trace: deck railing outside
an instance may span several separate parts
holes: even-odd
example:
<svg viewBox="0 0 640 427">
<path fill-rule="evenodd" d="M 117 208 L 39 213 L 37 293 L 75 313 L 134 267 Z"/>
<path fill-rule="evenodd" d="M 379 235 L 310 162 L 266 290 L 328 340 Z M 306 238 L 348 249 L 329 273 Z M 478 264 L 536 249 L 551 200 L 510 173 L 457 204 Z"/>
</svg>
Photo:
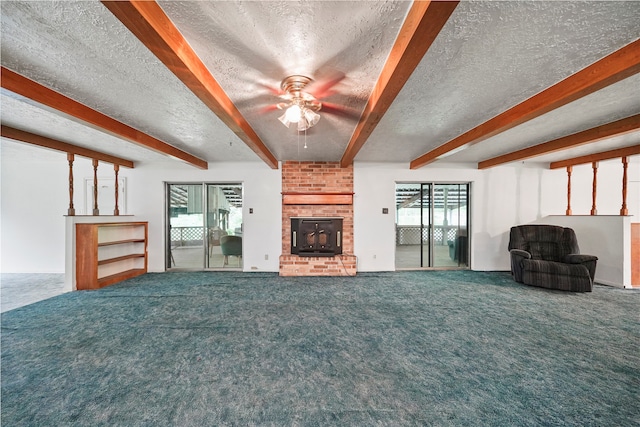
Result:
<svg viewBox="0 0 640 427">
<path fill-rule="evenodd" d="M 421 243 L 421 226 L 417 225 L 401 225 L 396 227 L 396 245 L 416 245 Z M 433 231 L 434 245 L 447 245 L 449 241 L 453 241 L 457 235 L 458 226 L 434 226 Z M 429 237 L 429 228 L 425 226 L 422 230 L 422 242 L 428 241 Z"/>
</svg>

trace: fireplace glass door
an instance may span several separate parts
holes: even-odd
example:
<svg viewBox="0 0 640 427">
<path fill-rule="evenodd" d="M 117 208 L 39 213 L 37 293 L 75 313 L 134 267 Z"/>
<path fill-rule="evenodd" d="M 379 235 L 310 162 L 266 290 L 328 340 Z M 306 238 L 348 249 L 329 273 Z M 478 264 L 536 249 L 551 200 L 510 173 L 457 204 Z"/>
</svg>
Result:
<svg viewBox="0 0 640 427">
<path fill-rule="evenodd" d="M 242 269 L 242 184 L 224 184 L 199 183 L 195 184 L 167 184 L 167 229 L 166 268 L 171 269 Z"/>
<path fill-rule="evenodd" d="M 396 255 L 395 259 L 396 269 L 435 268 L 468 268 L 469 253 L 468 234 L 469 223 L 468 216 L 469 184 L 413 183 L 397 183 L 396 188 Z"/>
</svg>

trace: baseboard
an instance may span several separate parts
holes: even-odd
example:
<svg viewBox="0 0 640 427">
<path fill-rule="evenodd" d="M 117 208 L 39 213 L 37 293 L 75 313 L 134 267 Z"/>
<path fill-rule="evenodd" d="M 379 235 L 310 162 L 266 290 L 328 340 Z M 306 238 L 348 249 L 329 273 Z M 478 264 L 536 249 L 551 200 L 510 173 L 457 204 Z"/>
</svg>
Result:
<svg viewBox="0 0 640 427">
<path fill-rule="evenodd" d="M 623 284 L 615 282 L 604 280 L 599 279 L 594 281 L 594 284 L 598 284 L 608 286 L 624 289 L 625 288 L 628 288 L 623 285 Z"/>
</svg>

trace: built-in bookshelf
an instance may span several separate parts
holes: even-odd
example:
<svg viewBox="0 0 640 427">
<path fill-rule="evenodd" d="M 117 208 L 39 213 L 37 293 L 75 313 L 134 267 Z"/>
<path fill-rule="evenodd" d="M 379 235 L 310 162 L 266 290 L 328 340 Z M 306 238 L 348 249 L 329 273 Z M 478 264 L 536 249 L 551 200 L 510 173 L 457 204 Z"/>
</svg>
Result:
<svg viewBox="0 0 640 427">
<path fill-rule="evenodd" d="M 76 223 L 76 290 L 82 290 L 97 289 L 143 274 L 147 273 L 147 248 L 148 222 L 119 222 L 117 223 Z"/>
</svg>

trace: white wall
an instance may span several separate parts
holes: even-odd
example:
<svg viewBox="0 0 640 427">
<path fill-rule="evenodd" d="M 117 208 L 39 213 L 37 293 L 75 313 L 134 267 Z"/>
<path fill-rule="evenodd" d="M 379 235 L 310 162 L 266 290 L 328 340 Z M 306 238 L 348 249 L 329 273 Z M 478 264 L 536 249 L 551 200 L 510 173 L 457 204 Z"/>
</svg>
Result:
<svg viewBox="0 0 640 427">
<path fill-rule="evenodd" d="M 0 218 L 0 271 L 4 273 L 64 273 L 65 239 L 64 215 L 67 211 L 69 195 L 68 188 L 68 168 L 65 153 L 52 153 L 43 161 L 37 161 L 30 155 L 34 152 L 30 151 L 26 155 L 16 156 L 11 148 L 6 150 L 3 144 L 0 179 L 1 183 L 0 201 L 1 205 Z"/>
<path fill-rule="evenodd" d="M 218 183 L 233 182 L 243 183 L 244 193 L 243 218 L 244 225 L 243 262 L 245 271 L 278 271 L 281 251 L 281 170 L 273 170 L 261 162 L 210 164 L 208 170 L 200 170 L 176 161 L 168 161 L 163 164 L 138 164 L 134 169 L 120 168 L 119 177 L 126 179 L 127 192 L 125 201 L 120 201 L 121 205 L 126 204 L 128 214 L 136 214 L 129 220 L 149 221 L 149 272 L 164 272 L 165 182 L 197 183 L 206 182 Z M 2 140 L 1 177 L 1 237 L 0 270 L 4 273 L 65 273 L 65 217 L 69 203 L 68 180 L 68 165 L 66 154 L 47 151 L 43 161 L 34 160 L 42 156 L 41 149 L 30 147 L 15 149 L 16 143 Z M 90 160 L 76 156 L 74 163 L 74 203 L 77 216 L 85 215 L 85 196 L 85 178 L 93 179 L 93 168 Z M 98 178 L 114 179 L 112 164 L 99 163 Z M 101 210 L 102 215 L 112 213 Z M 34 150 L 38 150 L 40 155 L 34 155 Z M 249 208 L 253 208 L 253 213 L 249 215 Z"/>
<path fill-rule="evenodd" d="M 355 162 L 354 168 L 354 250 L 357 257 L 357 265 L 358 271 L 395 271 L 395 182 L 463 182 L 476 181 L 480 175 L 479 171 L 470 168 L 424 168 L 413 171 L 409 169 L 407 164 L 389 163 L 371 163 Z M 477 221 L 476 212 L 471 210 L 472 222 Z M 382 208 L 388 208 L 388 214 L 382 214 Z"/>
<path fill-rule="evenodd" d="M 408 164 L 355 162 L 354 169 L 355 254 L 358 258 L 358 271 L 394 271 L 395 207 L 394 191 L 396 182 L 471 182 L 471 267 L 475 270 L 509 270 L 508 233 L 511 225 L 536 222 L 550 215 L 563 215 L 566 208 L 566 171 L 542 168 L 535 165 L 513 164 L 479 171 L 474 165 L 435 164 L 416 170 L 409 170 Z M 120 176 L 127 181 L 126 203 L 129 214 L 135 214 L 135 219 L 149 221 L 149 271 L 164 271 L 165 182 L 202 183 L 242 182 L 244 186 L 244 265 L 246 271 L 278 271 L 278 259 L 281 254 L 281 172 L 270 169 L 263 162 L 211 164 L 206 172 L 177 162 L 169 161 L 165 164 L 137 165 L 135 169 L 120 168 Z M 0 268 L 2 272 L 65 272 L 65 216 L 68 205 L 68 168 L 65 154 L 54 153 L 47 161 L 35 161 L 33 157 L 16 155 L 12 150 L 3 150 L 1 161 L 1 240 Z M 617 159 L 600 163 L 598 178 L 598 214 L 603 215 L 618 215 L 621 203 L 621 162 Z M 574 167 L 572 182 L 572 207 L 574 215 L 588 214 L 591 208 L 591 166 Z M 640 156 L 634 156 L 629 167 L 628 206 L 632 222 L 637 222 L 640 215 Z M 74 202 L 78 216 L 84 213 L 84 179 L 93 177 L 91 161 L 77 157 L 74 164 L 75 190 Z M 113 178 L 112 165 L 100 164 L 98 177 Z M 389 208 L 389 214 L 382 214 L 382 208 Z"/>
<path fill-rule="evenodd" d="M 141 165 L 130 171 L 128 182 L 129 211 L 136 213 L 136 219 L 149 221 L 149 271 L 165 271 L 164 250 L 165 211 L 165 182 L 182 183 L 243 183 L 243 263 L 245 271 L 266 271 L 277 272 L 279 268 L 279 257 L 281 253 L 281 179 L 280 170 L 273 170 L 260 161 L 249 163 L 211 163 L 208 170 L 199 170 L 189 166 L 167 167 L 160 165 Z M 253 208 L 253 214 L 249 213 L 249 208 Z"/>
<path fill-rule="evenodd" d="M 552 215 L 564 215 L 567 204 L 567 179 L 565 170 L 553 170 L 537 165 L 517 163 L 479 171 L 475 166 L 436 164 L 416 170 L 410 170 L 407 164 L 387 163 L 355 163 L 354 170 L 355 253 L 358 257 L 358 271 L 393 271 L 395 242 L 394 189 L 396 182 L 471 182 L 471 268 L 475 270 L 509 270 L 508 242 L 510 226 L 538 222 Z M 619 159 L 600 163 L 598 175 L 597 213 L 604 215 L 618 215 L 621 205 L 622 166 Z M 591 208 L 592 180 L 592 170 L 590 165 L 575 167 L 572 179 L 572 208 L 574 214 L 583 213 L 588 214 Z M 629 181 L 628 202 L 630 217 L 629 221 L 636 222 L 640 211 L 640 165 L 637 155 L 629 166 L 628 177 Z M 587 235 L 593 230 L 594 235 L 603 227 L 602 221 L 592 221 L 597 217 L 592 217 L 579 226 L 580 234 Z M 607 257 L 602 253 L 603 267 L 598 277 L 603 277 L 610 272 L 606 262 Z M 612 282 L 622 285 L 621 276 L 617 275 Z M 389 209 L 389 214 L 383 215 L 381 210 L 385 207 Z M 621 245 L 616 254 L 621 254 L 624 249 Z M 584 247 L 590 249 L 586 236 Z M 604 221 L 615 228 L 619 225 Z M 611 231 L 612 236 L 619 232 Z"/>
<path fill-rule="evenodd" d="M 555 213 L 560 205 L 549 196 L 542 197 L 539 189 L 547 185 L 557 174 L 540 168 L 521 165 L 494 168 L 484 171 L 476 169 L 476 165 L 439 164 L 411 171 L 407 164 L 391 163 L 362 163 L 356 162 L 354 166 L 354 180 L 355 250 L 358 260 L 358 271 L 394 271 L 395 231 L 395 183 L 402 182 L 471 183 L 470 235 L 471 247 L 471 268 L 475 270 L 509 270 L 508 247 L 509 228 L 515 224 L 529 222 L 548 214 Z M 389 209 L 389 215 L 381 214 L 383 206 Z M 378 239 L 384 243 L 376 245 Z"/>
<path fill-rule="evenodd" d="M 631 287 L 631 251 L 630 230 L 631 216 L 605 215 L 592 216 L 588 215 L 572 216 L 559 215 L 546 217 L 534 222 L 538 223 L 558 225 L 571 228 L 575 231 L 581 253 L 598 256 L 598 260 L 596 268 L 595 281 L 607 285 L 621 287 Z"/>
</svg>

